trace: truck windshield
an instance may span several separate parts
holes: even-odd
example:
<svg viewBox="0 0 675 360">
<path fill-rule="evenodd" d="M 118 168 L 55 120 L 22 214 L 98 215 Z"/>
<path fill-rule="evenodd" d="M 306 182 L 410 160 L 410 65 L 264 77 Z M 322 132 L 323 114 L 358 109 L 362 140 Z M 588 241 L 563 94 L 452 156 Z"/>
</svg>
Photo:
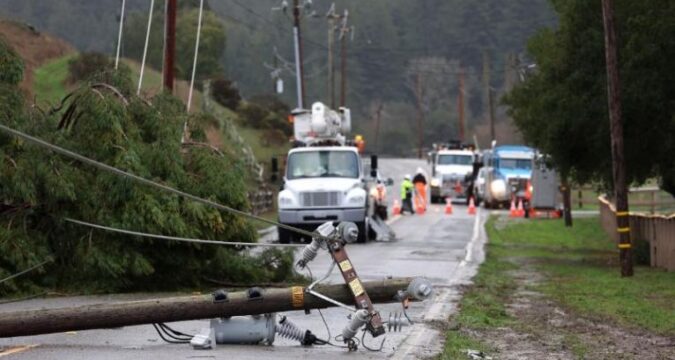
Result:
<svg viewBox="0 0 675 360">
<path fill-rule="evenodd" d="M 358 178 L 359 172 L 358 158 L 355 153 L 346 151 L 309 151 L 307 152 L 300 152 L 294 153 L 289 156 L 287 167 L 287 179 L 330 177 Z"/>
<path fill-rule="evenodd" d="M 521 169 L 532 170 L 532 160 L 528 159 L 513 159 L 503 158 L 499 160 L 498 167 L 506 169 Z"/>
<path fill-rule="evenodd" d="M 437 163 L 439 165 L 471 165 L 473 161 L 472 156 L 467 155 L 446 154 L 448 155 L 439 155 Z"/>
</svg>

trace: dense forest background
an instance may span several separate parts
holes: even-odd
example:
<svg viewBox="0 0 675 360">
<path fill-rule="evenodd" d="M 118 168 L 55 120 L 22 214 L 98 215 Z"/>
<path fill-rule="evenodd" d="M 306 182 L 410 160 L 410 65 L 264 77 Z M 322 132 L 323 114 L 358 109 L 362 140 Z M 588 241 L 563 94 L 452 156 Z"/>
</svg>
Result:
<svg viewBox="0 0 675 360">
<path fill-rule="evenodd" d="M 413 154 L 417 141 L 418 102 L 415 94 L 419 77 L 420 105 L 424 118 L 424 145 L 457 137 L 459 73 L 465 72 L 465 90 L 467 141 L 475 134 L 483 147 L 489 143 L 489 123 L 488 88 L 494 89 L 496 101 L 517 82 L 529 61 L 524 54 L 527 39 L 543 27 L 556 27 L 556 16 L 547 0 L 430 0 L 420 1 L 398 0 L 335 0 L 336 12 L 349 11 L 349 25 L 354 27 L 348 42 L 347 105 L 352 108 L 357 131 L 364 134 L 370 151 L 399 155 Z M 200 73 L 202 77 L 222 75 L 234 82 L 245 98 L 274 92 L 270 66 L 275 65 L 275 47 L 279 56 L 276 60 L 285 84 L 282 99 L 292 107 L 296 104 L 294 76 L 283 61 L 293 61 L 291 11 L 272 10 L 282 4 L 279 0 L 211 0 L 206 2 L 216 22 L 224 27 L 224 36 L 210 38 L 223 46 L 219 51 L 210 51 L 219 61 L 208 65 L 209 69 Z M 43 31 L 62 37 L 83 51 L 96 51 L 114 55 L 121 0 L 0 0 L 0 15 L 24 21 Z M 307 102 L 319 100 L 329 102 L 327 59 L 328 22 L 325 15 L 333 1 L 315 0 L 305 12 L 303 24 Z M 128 0 L 125 37 L 123 41 L 124 57 L 139 58 L 150 0 Z M 498 106 L 496 112 L 498 139 L 502 143 L 520 141 L 502 107 Z M 157 14 L 151 47 L 159 56 L 161 52 L 161 11 L 165 2 L 156 0 Z M 198 0 L 178 0 L 183 12 L 193 12 Z M 376 142 L 376 114 L 381 107 L 380 132 Z M 195 21 L 184 20 L 184 30 Z M 337 84 L 341 75 L 337 72 Z"/>
</svg>

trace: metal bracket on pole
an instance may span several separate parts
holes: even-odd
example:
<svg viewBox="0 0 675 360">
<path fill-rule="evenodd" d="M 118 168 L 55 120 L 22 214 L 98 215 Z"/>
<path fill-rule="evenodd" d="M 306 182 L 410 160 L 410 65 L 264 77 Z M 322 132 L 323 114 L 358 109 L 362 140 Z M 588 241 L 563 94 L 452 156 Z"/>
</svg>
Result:
<svg viewBox="0 0 675 360">
<path fill-rule="evenodd" d="M 328 277 L 336 264 L 340 271 L 354 298 L 356 310 L 362 309 L 367 311 L 368 315 L 368 319 L 366 323 L 366 328 L 374 338 L 385 333 L 385 329 L 384 324 L 380 315 L 374 308 L 373 304 L 362 284 L 351 262 L 345 249 L 345 244 L 355 242 L 358 236 L 358 228 L 354 223 L 348 222 L 342 222 L 336 225 L 331 222 L 326 222 L 317 228 L 317 233 L 330 240 L 323 240 L 316 238 L 303 250 L 302 258 L 298 263 L 299 267 L 304 268 L 308 262 L 314 259 L 319 249 L 326 246 L 333 259 L 331 267 L 325 276 L 321 279 L 314 282 L 307 288 L 307 292 L 341 307 L 353 310 L 344 304 L 330 300 L 313 290 L 314 286 Z"/>
</svg>

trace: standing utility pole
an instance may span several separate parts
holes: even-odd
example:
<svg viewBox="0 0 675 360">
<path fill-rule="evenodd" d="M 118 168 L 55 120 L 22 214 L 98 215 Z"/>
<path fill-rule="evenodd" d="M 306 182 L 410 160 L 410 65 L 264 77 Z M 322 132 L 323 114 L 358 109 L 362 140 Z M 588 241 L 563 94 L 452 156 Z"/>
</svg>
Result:
<svg viewBox="0 0 675 360">
<path fill-rule="evenodd" d="M 303 55 L 300 28 L 300 7 L 299 0 L 294 0 L 293 10 L 294 22 L 293 33 L 294 37 L 294 41 L 296 73 L 297 101 L 298 108 L 303 109 L 304 107 L 304 95 L 305 91 L 303 70 Z"/>
<path fill-rule="evenodd" d="M 342 20 L 342 25 L 340 34 L 341 44 L 341 91 L 340 106 L 345 108 L 346 104 L 346 81 L 347 77 L 346 70 L 347 66 L 346 62 L 347 58 L 347 39 L 346 35 L 350 30 L 347 26 L 348 14 L 348 10 L 345 10 Z"/>
<path fill-rule="evenodd" d="M 375 130 L 374 147 L 376 152 L 379 151 L 379 135 L 380 127 L 381 113 L 383 106 L 383 104 L 381 100 L 378 103 L 378 107 L 376 111 L 375 126 Z"/>
<path fill-rule="evenodd" d="M 495 120 L 496 114 L 495 115 L 494 96 L 494 90 L 490 85 L 488 88 L 489 116 L 490 124 L 490 134 L 491 138 L 490 140 L 491 142 L 495 140 L 496 140 L 495 124 Z"/>
<path fill-rule="evenodd" d="M 417 103 L 418 117 L 417 123 L 418 139 L 418 158 L 422 159 L 423 155 L 422 150 L 424 138 L 423 133 L 423 118 L 422 99 L 422 95 L 421 78 L 420 73 L 417 73 L 416 78 L 416 91 L 415 89 Z"/>
<path fill-rule="evenodd" d="M 177 0 L 167 0 L 166 6 L 165 23 L 165 46 L 164 53 L 163 76 L 163 86 L 168 92 L 173 93 L 174 85 L 175 52 L 176 36 L 176 22 Z"/>
<path fill-rule="evenodd" d="M 619 242 L 621 269 L 621 277 L 627 277 L 633 276 L 633 270 L 631 246 L 625 165 L 624 154 L 622 118 L 620 95 L 620 82 L 617 55 L 617 49 L 614 18 L 614 7 L 613 0 L 603 0 L 602 5 L 605 36 L 605 48 L 607 75 L 608 98 L 612 157 L 613 167 L 613 176 L 615 196 L 617 230 L 619 234 Z"/>
<path fill-rule="evenodd" d="M 335 13 L 335 4 L 333 3 L 326 16 L 328 19 L 328 69 L 329 73 L 328 84 L 328 95 L 330 99 L 331 108 L 335 109 L 335 68 L 333 62 L 333 56 L 334 38 L 336 27 L 336 21 L 341 17 Z"/>
<path fill-rule="evenodd" d="M 458 114 L 459 126 L 458 124 L 459 140 L 464 143 L 465 138 L 465 134 L 464 103 L 464 95 L 465 91 L 464 86 L 464 70 L 460 69 L 458 76 L 459 91 L 458 92 Z"/>
</svg>

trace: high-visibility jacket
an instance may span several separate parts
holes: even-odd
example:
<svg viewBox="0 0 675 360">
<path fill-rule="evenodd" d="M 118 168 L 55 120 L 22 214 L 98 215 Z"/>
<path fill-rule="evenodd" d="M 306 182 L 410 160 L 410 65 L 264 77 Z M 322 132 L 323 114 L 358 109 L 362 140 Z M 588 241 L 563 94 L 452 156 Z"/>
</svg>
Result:
<svg viewBox="0 0 675 360">
<path fill-rule="evenodd" d="M 406 179 L 402 182 L 401 187 L 401 199 L 406 199 L 407 195 L 407 193 L 411 193 L 412 192 L 414 187 L 413 183 L 409 180 Z"/>
</svg>

